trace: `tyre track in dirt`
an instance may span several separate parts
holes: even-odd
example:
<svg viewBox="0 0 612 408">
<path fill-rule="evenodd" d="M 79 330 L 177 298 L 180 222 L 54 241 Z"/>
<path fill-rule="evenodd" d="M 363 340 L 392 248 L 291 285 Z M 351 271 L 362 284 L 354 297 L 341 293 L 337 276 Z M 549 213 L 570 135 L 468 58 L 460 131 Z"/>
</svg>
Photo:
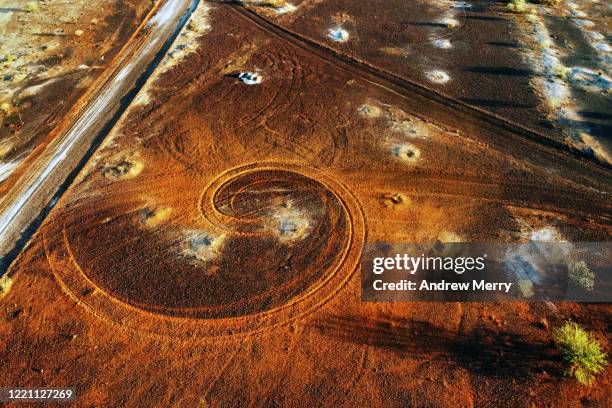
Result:
<svg viewBox="0 0 612 408">
<path fill-rule="evenodd" d="M 127 108 L 137 93 L 157 66 L 199 3 L 199 0 L 169 0 L 159 4 L 149 15 L 128 43 L 119 57 L 117 66 L 113 68 L 92 93 L 86 104 L 62 134 L 41 155 L 39 160 L 5 197 L 0 207 L 0 273 L 4 272 L 37 230 L 42 221 L 105 137 Z"/>
<path fill-rule="evenodd" d="M 588 180 L 589 186 L 607 191 L 611 181 L 609 170 L 612 166 L 598 162 L 588 153 L 575 150 L 564 144 L 534 130 L 437 92 L 427 87 L 395 75 L 362 61 L 340 53 L 314 40 L 305 37 L 277 25 L 256 13 L 235 2 L 220 4 L 270 34 L 293 45 L 342 70 L 347 71 L 365 81 L 399 96 L 411 108 L 413 113 L 417 116 L 444 126 L 452 131 L 458 131 L 472 138 L 489 144 L 493 147 L 522 160 L 527 160 L 533 164 L 553 169 L 573 180 L 583 184 Z"/>
<path fill-rule="evenodd" d="M 476 178 L 469 178 L 462 180 L 446 176 L 422 175 L 411 179 L 410 189 L 403 189 L 416 196 L 420 195 L 424 196 L 433 195 L 461 197 L 466 200 L 491 202 L 506 205 L 516 205 L 534 210 L 549 211 L 560 214 L 578 216 L 588 219 L 594 218 L 598 224 L 604 225 L 610 222 L 612 218 L 612 208 L 609 203 L 595 195 L 576 190 L 560 189 L 555 186 L 548 186 L 543 183 L 524 182 L 517 178 L 513 178 L 507 181 L 483 181 Z M 399 182 L 395 178 L 389 177 L 387 178 L 379 178 L 371 187 L 382 190 Z M 534 197 L 534 191 L 539 193 Z"/>
</svg>

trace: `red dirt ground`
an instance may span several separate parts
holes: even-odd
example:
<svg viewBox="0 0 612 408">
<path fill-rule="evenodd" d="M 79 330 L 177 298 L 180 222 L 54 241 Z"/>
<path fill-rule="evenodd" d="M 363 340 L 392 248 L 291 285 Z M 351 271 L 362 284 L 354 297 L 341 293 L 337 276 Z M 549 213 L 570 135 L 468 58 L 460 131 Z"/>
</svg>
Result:
<svg viewBox="0 0 612 408">
<path fill-rule="evenodd" d="M 567 85 L 571 89 L 570 104 L 578 113 L 570 119 L 559 121 L 554 109 L 548 105 L 559 101 L 548 101 L 546 93 L 535 80 L 543 75 L 534 61 L 526 58 L 526 52 L 535 45 L 525 42 L 536 36 L 529 22 L 529 13 L 509 13 L 505 1 L 458 1 L 436 0 L 405 2 L 398 0 L 378 0 L 363 2 L 340 0 L 319 1 L 297 0 L 295 11 L 280 14 L 262 7 L 250 7 L 252 11 L 262 15 L 271 22 L 302 38 L 307 38 L 324 47 L 406 80 L 420 84 L 445 95 L 527 127 L 540 133 L 541 137 L 572 144 L 576 136 L 572 134 L 580 129 L 594 136 L 599 146 L 590 146 L 595 150 L 602 149 L 605 153 L 596 153 L 603 162 L 609 162 L 610 143 L 608 137 L 612 112 L 608 90 L 586 92 L 569 80 Z M 609 73 L 609 56 L 597 56 L 597 51 L 586 42 L 587 32 L 580 31 L 568 14 L 575 2 L 562 3 L 557 6 L 540 8 L 558 55 L 568 69 L 575 67 L 589 67 L 598 72 Z M 588 11 L 587 19 L 605 33 L 610 21 L 606 7 L 578 0 L 579 6 Z M 329 28 L 342 27 L 348 32 L 348 41 L 336 42 L 329 38 Z M 430 70 L 441 70 L 449 75 L 449 82 L 435 84 L 426 76 Z M 445 47 L 436 46 L 435 40 L 446 40 Z"/>
<path fill-rule="evenodd" d="M 30 74 L 20 82 L 12 85 L 18 91 L 10 101 L 11 109 L 7 114 L 0 113 L 0 138 L 2 149 L 0 156 L 2 162 L 20 161 L 19 165 L 9 178 L 0 181 L 0 197 L 4 196 L 18 177 L 26 171 L 30 161 L 35 160 L 47 144 L 61 129 L 67 119 L 79 109 L 87 92 L 113 63 L 113 59 L 125 44 L 152 8 L 153 2 L 148 1 L 124 2 L 118 1 L 101 4 L 96 7 L 68 3 L 58 7 L 55 3 L 41 4 L 36 11 L 29 13 L 17 10 L 5 29 L 6 33 L 13 33 L 23 41 L 30 37 L 32 49 L 20 58 L 28 60 L 24 67 L 41 65 L 43 74 Z M 41 90 L 31 95 L 29 91 L 41 85 Z M 49 43 L 57 43 L 53 49 L 49 49 Z M 73 33 L 80 30 L 84 33 L 78 36 Z"/>
<path fill-rule="evenodd" d="M 421 83 L 442 93 L 536 129 L 552 137 L 560 137 L 558 133 L 546 119 L 546 112 L 539 109 L 539 98 L 529 86 L 529 76 L 532 70 L 522 60 L 518 33 L 511 14 L 501 12 L 506 5 L 488 1 L 468 2 L 472 7 L 463 9 L 452 6 L 457 2 L 435 1 L 417 1 L 407 7 L 405 2 L 400 0 L 387 0 L 360 2 L 341 0 L 319 2 L 305 0 L 293 2 L 298 8 L 297 12 L 278 15 L 266 13 L 268 19 L 292 31 L 338 51 L 404 78 Z M 335 43 L 327 38 L 328 28 L 340 24 L 349 31 L 350 39 L 344 43 Z M 425 74 L 432 69 L 444 70 L 450 75 L 451 81 L 445 84 L 430 83 Z M 450 49 L 436 48 L 431 39 L 447 39 L 452 44 Z M 449 27 L 439 21 L 448 15 L 457 20 L 457 26 Z"/>
<path fill-rule="evenodd" d="M 447 110 L 439 114 L 450 122 L 435 124 L 423 118 L 440 105 L 421 103 L 354 70 L 319 56 L 256 25 L 230 5 L 215 4 L 210 15 L 211 31 L 200 39 L 200 48 L 155 78 L 146 88 L 151 103 L 133 105 L 55 208 L 29 246 L 8 271 L 13 287 L 1 299 L 0 357 L 5 368 L 0 386 L 76 386 L 79 406 L 385 406 L 454 407 L 609 406 L 612 371 L 608 368 L 589 389 L 563 376 L 563 364 L 551 340 L 551 329 L 568 318 L 585 325 L 607 347 L 611 324 L 610 306 L 566 303 L 365 303 L 360 300 L 359 256 L 363 243 L 444 241 L 520 242 L 544 227 L 572 241 L 607 241 L 610 237 L 609 173 L 593 164 L 516 136 L 496 141 L 494 127 Z M 249 86 L 235 78 L 237 72 L 261 70 L 262 84 Z"/>
</svg>

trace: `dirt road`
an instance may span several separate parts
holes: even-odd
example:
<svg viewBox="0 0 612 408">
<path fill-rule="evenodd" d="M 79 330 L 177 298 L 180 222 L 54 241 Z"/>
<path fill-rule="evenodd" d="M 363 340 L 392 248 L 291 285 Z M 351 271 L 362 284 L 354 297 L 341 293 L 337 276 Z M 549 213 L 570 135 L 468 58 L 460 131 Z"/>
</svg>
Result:
<svg viewBox="0 0 612 408">
<path fill-rule="evenodd" d="M 84 106 L 73 122 L 46 150 L 32 166 L 29 172 L 22 177 L 8 193 L 0 205 L 0 253 L 4 269 L 25 243 L 35 228 L 36 220 L 54 198 L 69 181 L 70 175 L 77 171 L 95 148 L 104 132 L 117 119 L 158 63 L 199 2 L 198 0 L 167 0 L 154 9 L 124 48 L 119 58 L 120 63 L 103 78 L 88 104 Z"/>
</svg>

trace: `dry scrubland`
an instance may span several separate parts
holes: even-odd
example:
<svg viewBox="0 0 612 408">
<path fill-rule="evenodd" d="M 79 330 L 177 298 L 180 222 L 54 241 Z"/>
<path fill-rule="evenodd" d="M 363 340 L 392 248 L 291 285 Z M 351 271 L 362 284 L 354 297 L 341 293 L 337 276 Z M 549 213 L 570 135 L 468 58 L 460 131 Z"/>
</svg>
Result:
<svg viewBox="0 0 612 408">
<path fill-rule="evenodd" d="M 19 1 L 7 0 L 0 7 L 0 73 L 0 199 L 11 188 L 17 178 L 25 173 L 30 163 L 38 157 L 50 141 L 60 132 L 62 127 L 81 106 L 83 97 L 96 81 L 113 62 L 113 58 L 136 29 L 154 3 L 148 0 L 127 2 L 111 0 L 93 1 L 67 1 L 59 0 Z"/>
<path fill-rule="evenodd" d="M 361 303 L 358 264 L 364 242 L 449 242 L 607 241 L 610 236 L 610 178 L 607 168 L 546 143 L 534 142 L 491 116 L 462 110 L 431 92 L 389 77 L 381 69 L 450 93 L 463 89 L 489 92 L 498 81 L 503 92 L 520 83 L 519 92 L 506 95 L 513 104 L 530 97 L 534 113 L 509 118 L 529 125 L 546 110 L 530 78 L 471 69 L 462 76 L 442 65 L 445 41 L 430 54 L 431 34 L 467 24 L 490 24 L 489 19 L 468 19 L 467 3 L 418 3 L 412 7 L 380 8 L 366 20 L 361 6 L 338 1 L 318 2 L 303 1 L 291 6 L 243 8 L 222 2 L 203 3 L 160 66 L 6 275 L 0 305 L 6 330 L 0 331 L 0 355 L 6 369 L 0 385 L 70 384 L 77 387 L 79 403 L 85 406 L 239 406 L 243 405 L 386 406 L 606 406 L 610 401 L 611 368 L 602 368 L 588 388 L 565 375 L 576 350 L 596 344 L 606 351 L 610 322 L 610 304 L 538 303 Z M 485 34 L 475 28 L 447 38 L 453 47 L 470 51 L 466 37 L 483 42 L 509 42 L 503 29 Z M 492 45 L 482 58 L 501 57 L 518 62 L 523 49 Z M 592 332 L 557 331 L 569 318 Z M 401 12 L 420 16 L 426 24 L 400 25 Z M 450 90 L 428 80 L 429 67 L 440 70 L 430 77 L 439 82 L 447 72 Z M 507 105 L 486 107 L 500 115 L 518 115 Z M 416 51 L 402 35 L 421 36 L 423 47 Z M 564 142 L 563 129 L 555 128 L 543 137 Z M 446 64 L 465 60 L 446 54 Z M 440 15 L 442 4 L 455 14 Z M 474 95 L 453 96 L 478 100 Z M 282 30 L 277 23 L 301 35 Z"/>
</svg>

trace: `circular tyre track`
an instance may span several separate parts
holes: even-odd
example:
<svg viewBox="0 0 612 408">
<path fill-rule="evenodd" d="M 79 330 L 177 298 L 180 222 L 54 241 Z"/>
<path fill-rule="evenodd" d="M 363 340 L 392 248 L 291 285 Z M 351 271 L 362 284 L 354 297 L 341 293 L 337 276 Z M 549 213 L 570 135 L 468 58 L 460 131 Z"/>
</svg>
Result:
<svg viewBox="0 0 612 408">
<path fill-rule="evenodd" d="M 165 260 L 144 265 L 140 270 L 115 264 L 112 268 L 96 255 L 95 246 L 110 247 L 118 240 L 124 239 L 121 251 L 145 258 L 156 235 L 147 236 L 143 239 L 117 237 L 112 229 L 93 229 L 94 238 L 82 239 L 83 228 L 74 223 L 52 224 L 42 231 L 46 254 L 54 274 L 66 293 L 95 315 L 134 330 L 172 336 L 227 337 L 265 331 L 311 312 L 335 294 L 356 270 L 365 236 L 363 213 L 358 203 L 343 185 L 316 169 L 287 163 L 265 163 L 244 166 L 224 172 L 203 189 L 199 204 L 202 219 L 216 235 L 225 237 L 223 248 L 216 257 L 204 262 L 198 259 L 187 262 L 170 254 L 155 258 Z"/>
</svg>

